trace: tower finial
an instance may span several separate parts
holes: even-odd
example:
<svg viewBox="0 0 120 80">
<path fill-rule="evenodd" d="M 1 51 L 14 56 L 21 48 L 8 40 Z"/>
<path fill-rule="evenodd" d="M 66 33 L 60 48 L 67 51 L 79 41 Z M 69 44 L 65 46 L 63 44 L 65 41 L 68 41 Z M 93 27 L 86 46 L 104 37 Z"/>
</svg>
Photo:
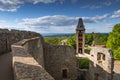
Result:
<svg viewBox="0 0 120 80">
<path fill-rule="evenodd" d="M 77 24 L 77 29 L 83 29 L 81 30 L 86 29 L 84 27 L 82 18 L 79 18 L 78 25 Z"/>
</svg>

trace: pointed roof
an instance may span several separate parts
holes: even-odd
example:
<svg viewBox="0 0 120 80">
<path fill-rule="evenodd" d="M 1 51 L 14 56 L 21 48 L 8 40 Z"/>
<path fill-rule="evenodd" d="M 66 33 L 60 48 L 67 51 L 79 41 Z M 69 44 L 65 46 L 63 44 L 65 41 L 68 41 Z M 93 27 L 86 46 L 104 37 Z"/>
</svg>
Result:
<svg viewBox="0 0 120 80">
<path fill-rule="evenodd" d="M 79 18 L 78 25 L 77 24 L 77 29 L 75 30 L 85 30 L 83 23 L 82 18 Z"/>
</svg>

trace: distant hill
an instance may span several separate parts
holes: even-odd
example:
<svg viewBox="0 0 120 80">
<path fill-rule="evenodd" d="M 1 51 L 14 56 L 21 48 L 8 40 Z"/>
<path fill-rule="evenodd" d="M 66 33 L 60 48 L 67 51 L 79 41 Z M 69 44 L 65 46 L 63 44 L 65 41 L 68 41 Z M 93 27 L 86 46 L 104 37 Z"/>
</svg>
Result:
<svg viewBox="0 0 120 80">
<path fill-rule="evenodd" d="M 47 38 L 52 37 L 68 37 L 72 35 L 75 35 L 75 33 L 43 33 L 43 35 L 42 33 L 43 37 L 49 37 Z M 99 34 L 104 34 L 108 36 L 108 33 L 101 33 Z M 92 34 L 90 33 L 85 33 L 88 34 Z"/>
<path fill-rule="evenodd" d="M 46 33 L 41 35 L 44 35 L 42 36 L 46 38 L 53 37 L 59 37 L 57 38 L 62 37 L 68 37 L 75 34 L 76 33 Z"/>
</svg>

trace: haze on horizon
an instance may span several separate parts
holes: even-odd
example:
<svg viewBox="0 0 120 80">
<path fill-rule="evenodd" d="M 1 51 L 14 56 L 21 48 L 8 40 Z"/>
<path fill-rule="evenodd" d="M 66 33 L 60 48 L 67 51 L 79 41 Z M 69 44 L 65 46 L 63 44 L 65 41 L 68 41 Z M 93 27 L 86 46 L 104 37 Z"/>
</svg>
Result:
<svg viewBox="0 0 120 80">
<path fill-rule="evenodd" d="M 83 19 L 87 34 L 88 33 L 94 32 L 98 32 L 105 33 L 110 32 L 115 24 L 120 23 L 120 0 L 21 0 L 0 0 L 0 28 L 16 29 L 21 30 L 34 31 L 40 33 L 74 33 L 77 25 L 78 19 L 81 18 Z"/>
</svg>

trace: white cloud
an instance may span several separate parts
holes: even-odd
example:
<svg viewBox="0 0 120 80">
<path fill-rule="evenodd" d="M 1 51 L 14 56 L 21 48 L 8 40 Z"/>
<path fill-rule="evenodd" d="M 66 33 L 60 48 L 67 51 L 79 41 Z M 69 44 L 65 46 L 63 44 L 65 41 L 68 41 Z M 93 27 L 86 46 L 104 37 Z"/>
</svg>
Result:
<svg viewBox="0 0 120 80">
<path fill-rule="evenodd" d="M 108 6 L 112 5 L 112 2 L 111 1 L 107 1 L 103 3 L 104 5 Z"/>
<path fill-rule="evenodd" d="M 78 19 L 80 17 L 72 17 L 61 15 L 54 15 L 52 16 L 46 16 L 35 18 L 26 18 L 21 21 L 23 22 L 17 22 L 16 23 L 17 19 L 14 20 L 14 23 L 12 23 L 8 21 L 0 20 L 0 26 L 1 24 L 0 28 L 16 29 L 21 30 L 34 31 L 40 33 L 66 33 L 75 32 L 75 29 L 77 25 Z M 95 23 L 99 24 L 99 22 L 101 22 L 105 20 L 106 20 L 106 17 L 107 19 L 109 15 L 107 14 L 103 14 L 105 15 L 90 17 L 82 17 L 83 21 L 84 21 L 84 25 L 88 25 L 84 27 L 86 27 L 86 31 L 88 32 L 93 31 L 95 30 L 96 31 L 100 30 L 95 26 L 97 25 L 91 24 L 85 24 L 88 23 Z M 92 26 L 89 25 L 94 25 Z M 108 27 L 110 26 L 109 24 Z M 106 29 L 108 29 L 107 27 Z"/>
<path fill-rule="evenodd" d="M 21 24 L 29 26 L 67 26 L 76 24 L 78 18 L 76 17 L 77 18 L 73 17 L 69 17 L 61 15 L 56 15 L 52 16 L 45 16 L 37 18 L 27 18 L 22 20 L 24 21 L 18 24 Z"/>
<path fill-rule="evenodd" d="M 84 21 L 84 22 L 89 23 L 95 23 L 103 21 L 110 16 L 107 14 L 105 14 L 101 16 L 89 17 L 82 17 Z"/>
<path fill-rule="evenodd" d="M 0 23 L 5 23 L 7 21 L 3 20 L 0 20 Z"/>
<path fill-rule="evenodd" d="M 61 26 L 65 26 L 76 25 L 77 23 L 77 21 L 79 17 L 70 17 L 62 15 L 56 15 L 52 16 L 46 16 L 35 18 L 27 18 L 23 19 L 23 21 L 18 24 L 29 26 L 59 26 L 57 27 Z M 85 23 L 95 23 L 103 21 L 110 16 L 107 14 L 105 14 L 101 16 L 89 17 L 82 17 Z"/>
<path fill-rule="evenodd" d="M 108 23 L 103 27 L 109 28 L 113 28 L 115 24 Z"/>
<path fill-rule="evenodd" d="M 63 31 L 63 33 L 67 32 L 65 33 L 70 32 L 75 32 L 75 30 L 78 20 L 79 17 L 70 17 L 62 15 L 56 15 L 52 16 L 46 16 L 35 18 L 26 18 L 22 20 L 23 21 L 19 23 L 19 26 L 24 26 L 24 30 L 27 30 L 39 32 L 41 33 L 42 31 L 42 33 L 53 32 L 51 33 L 55 32 L 62 33 Z M 108 14 L 105 14 L 101 16 L 89 17 L 82 17 L 85 25 L 86 22 L 87 23 L 98 23 L 104 21 L 107 17 L 108 19 Z"/>
<path fill-rule="evenodd" d="M 103 6 L 97 5 L 85 5 L 79 8 L 83 8 L 84 10 L 84 8 L 95 9 L 101 8 Z"/>
<path fill-rule="evenodd" d="M 97 6 L 93 5 L 89 7 L 91 8 L 89 9 L 97 9 L 102 7 L 98 5 Z"/>
<path fill-rule="evenodd" d="M 113 18 L 119 18 L 120 16 L 120 9 L 116 11 L 115 10 L 112 16 L 110 17 Z"/>
<path fill-rule="evenodd" d="M 45 4 L 49 3 L 53 3 L 57 0 L 0 0 L 0 11 L 15 11 L 19 8 L 21 4 L 27 3 L 31 3 L 35 4 L 40 3 L 45 3 Z"/>
</svg>

